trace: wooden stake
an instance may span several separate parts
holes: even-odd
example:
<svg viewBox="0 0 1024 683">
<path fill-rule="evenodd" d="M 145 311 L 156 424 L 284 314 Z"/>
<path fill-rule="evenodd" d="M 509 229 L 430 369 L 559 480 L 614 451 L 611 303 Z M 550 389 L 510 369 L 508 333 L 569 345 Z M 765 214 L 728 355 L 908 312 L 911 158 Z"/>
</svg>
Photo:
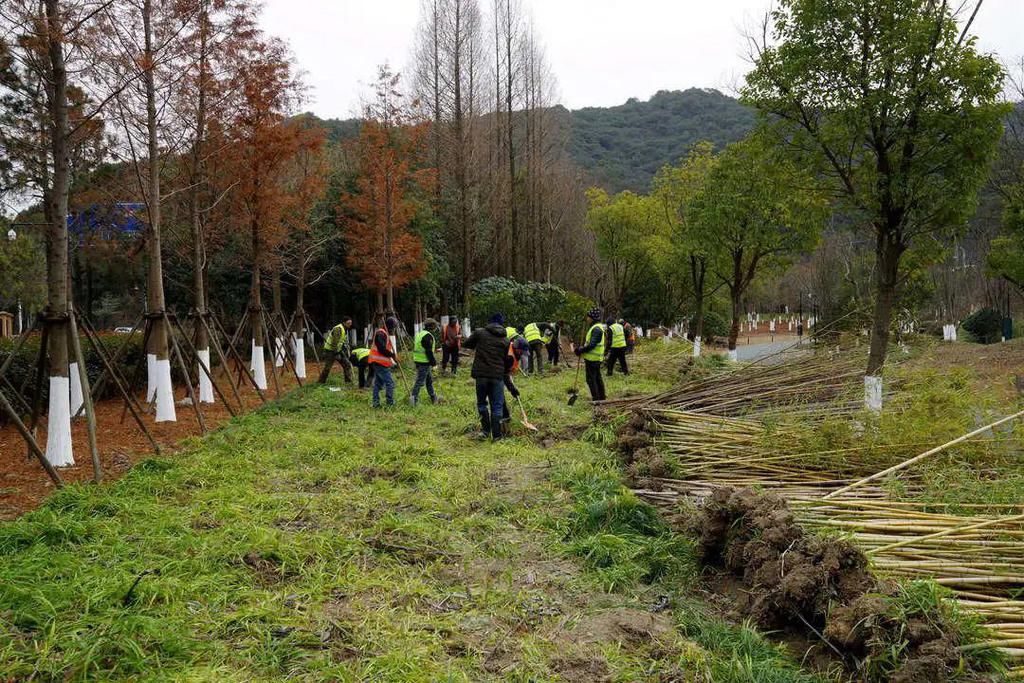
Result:
<svg viewBox="0 0 1024 683">
<path fill-rule="evenodd" d="M 68 340 L 72 347 L 78 367 L 85 411 L 89 444 L 94 474 L 94 482 L 99 484 L 102 480 L 102 469 L 96 435 L 97 430 L 93 400 L 90 388 L 87 369 L 79 338 L 75 314 L 71 310 L 68 317 Z"/>
<path fill-rule="evenodd" d="M 48 461 L 33 435 L 25 425 L 7 400 L 2 390 L 0 390 L 0 407 L 7 415 L 25 441 L 30 451 L 39 461 L 51 479 L 57 487 L 63 487 L 63 482 L 56 470 Z"/>
</svg>

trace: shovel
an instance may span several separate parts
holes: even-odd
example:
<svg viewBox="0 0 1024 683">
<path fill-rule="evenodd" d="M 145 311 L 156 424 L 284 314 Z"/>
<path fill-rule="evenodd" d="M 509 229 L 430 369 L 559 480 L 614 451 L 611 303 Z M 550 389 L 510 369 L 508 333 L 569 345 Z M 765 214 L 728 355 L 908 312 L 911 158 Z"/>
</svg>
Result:
<svg viewBox="0 0 1024 683">
<path fill-rule="evenodd" d="M 535 432 L 539 431 L 538 427 L 529 422 L 526 412 L 520 397 L 518 395 L 516 399 L 520 408 L 521 414 L 522 419 L 521 420 L 523 426 L 530 430 Z"/>
<path fill-rule="evenodd" d="M 579 373 L 582 361 L 581 357 L 578 357 L 574 382 L 573 387 L 570 389 L 569 394 L 568 405 L 573 406 L 579 398 L 578 385 Z"/>
</svg>

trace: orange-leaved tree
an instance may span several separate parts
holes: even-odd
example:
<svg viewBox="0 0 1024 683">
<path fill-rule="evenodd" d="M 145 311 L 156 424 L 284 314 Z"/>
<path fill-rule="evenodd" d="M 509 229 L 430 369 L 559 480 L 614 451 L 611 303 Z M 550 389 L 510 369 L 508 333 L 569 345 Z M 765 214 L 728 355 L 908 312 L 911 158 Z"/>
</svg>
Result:
<svg viewBox="0 0 1024 683">
<path fill-rule="evenodd" d="M 305 149 L 320 146 L 320 140 L 287 123 L 301 97 L 302 87 L 296 75 L 286 46 L 279 41 L 256 36 L 251 42 L 237 50 L 235 72 L 238 83 L 234 88 L 237 98 L 233 115 L 229 119 L 226 133 L 228 144 L 224 151 L 228 178 L 233 179 L 229 195 L 237 229 L 248 234 L 250 242 L 251 274 L 249 314 L 252 331 L 252 366 L 256 382 L 261 389 L 266 387 L 264 356 L 265 339 L 262 324 L 262 272 L 279 268 L 278 248 L 286 235 L 285 217 L 293 210 L 293 204 L 301 199 L 291 194 L 286 179 L 291 161 Z"/>
<path fill-rule="evenodd" d="M 414 218 L 424 205 L 420 199 L 429 195 L 435 179 L 435 169 L 420 167 L 424 128 L 413 120 L 398 88 L 400 77 L 385 65 L 379 68 L 375 102 L 366 107 L 366 118 L 355 145 L 357 165 L 354 191 L 343 193 L 341 197 L 341 212 L 345 217 L 348 265 L 361 276 L 367 288 L 377 290 L 378 309 L 394 310 L 394 291 L 422 277 L 427 269 L 421 238 L 410 229 Z"/>
</svg>

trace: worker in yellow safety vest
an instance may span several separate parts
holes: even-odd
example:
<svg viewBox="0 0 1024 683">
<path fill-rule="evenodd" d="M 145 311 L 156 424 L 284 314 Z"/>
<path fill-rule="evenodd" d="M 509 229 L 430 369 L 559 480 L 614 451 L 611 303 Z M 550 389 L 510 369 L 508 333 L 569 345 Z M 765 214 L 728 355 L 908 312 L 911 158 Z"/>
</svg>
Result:
<svg viewBox="0 0 1024 683">
<path fill-rule="evenodd" d="M 573 351 L 585 363 L 585 374 L 588 387 L 593 401 L 602 401 L 606 399 L 606 393 L 601 371 L 606 344 L 605 336 L 607 331 L 601 321 L 601 311 L 598 307 L 587 312 L 586 321 L 589 326 L 583 345 L 579 346 L 573 345 Z"/>
<path fill-rule="evenodd" d="M 432 368 L 437 364 L 436 355 L 436 335 L 439 327 L 437 321 L 429 317 L 424 323 L 422 329 L 415 335 L 413 347 L 413 360 L 417 371 L 416 379 L 411 391 L 410 402 L 414 406 L 418 404 L 418 398 L 421 388 L 425 386 L 432 403 L 439 403 L 439 398 L 434 390 L 432 378 Z"/>
<path fill-rule="evenodd" d="M 529 346 L 530 351 L 529 364 L 529 369 L 536 374 L 540 374 L 543 369 L 543 365 L 542 352 L 545 347 L 546 339 L 545 335 L 551 336 L 553 327 L 550 323 L 543 322 L 539 323 L 530 323 L 525 326 L 524 331 L 524 336 Z"/>
<path fill-rule="evenodd" d="M 352 370 L 351 362 L 349 357 L 351 353 L 348 335 L 353 323 L 351 316 L 344 316 L 341 322 L 334 326 L 325 339 L 324 346 L 325 356 L 318 383 L 325 384 L 333 366 L 336 361 L 342 366 L 345 383 L 352 383 Z"/>
<path fill-rule="evenodd" d="M 368 359 L 371 351 L 365 347 L 361 347 L 352 350 L 349 356 L 349 361 L 354 367 L 358 369 L 359 383 L 359 388 L 364 389 L 369 385 L 368 383 L 373 381 L 374 373 L 374 366 L 369 364 Z"/>
<path fill-rule="evenodd" d="M 629 375 L 626 357 L 627 343 L 626 333 L 623 325 L 612 318 L 608 318 L 608 324 L 610 343 L 610 347 L 607 357 L 607 374 L 610 378 L 613 374 L 615 363 L 618 362 L 623 375 Z"/>
</svg>

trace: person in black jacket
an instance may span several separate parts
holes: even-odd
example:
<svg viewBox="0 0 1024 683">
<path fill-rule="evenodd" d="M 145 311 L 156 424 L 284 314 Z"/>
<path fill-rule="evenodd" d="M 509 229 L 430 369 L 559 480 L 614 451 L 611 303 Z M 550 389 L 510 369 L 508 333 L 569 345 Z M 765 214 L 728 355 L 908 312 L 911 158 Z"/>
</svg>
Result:
<svg viewBox="0 0 1024 683">
<path fill-rule="evenodd" d="M 501 438 L 501 426 L 504 404 L 504 380 L 509 349 L 503 314 L 497 313 L 490 318 L 486 327 L 476 329 L 465 342 L 465 347 L 475 351 L 471 374 L 475 381 L 476 387 L 477 408 L 481 421 L 482 435 L 485 439 L 489 435 L 495 440 Z"/>
</svg>

